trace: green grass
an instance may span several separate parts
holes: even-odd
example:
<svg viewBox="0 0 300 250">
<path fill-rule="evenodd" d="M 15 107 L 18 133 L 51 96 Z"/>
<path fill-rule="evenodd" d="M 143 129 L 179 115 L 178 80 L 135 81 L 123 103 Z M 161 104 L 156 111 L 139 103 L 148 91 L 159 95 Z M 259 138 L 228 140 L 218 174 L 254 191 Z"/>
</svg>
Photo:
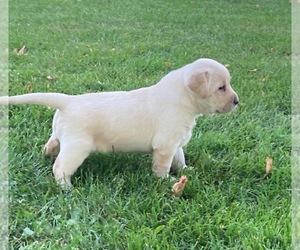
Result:
<svg viewBox="0 0 300 250">
<path fill-rule="evenodd" d="M 200 57 L 209 57 L 229 65 L 234 89 L 238 92 L 241 103 L 238 110 L 230 114 L 199 118 L 192 139 L 185 149 L 187 163 L 194 169 L 182 172 L 190 179 L 181 198 L 174 198 L 171 193 L 171 183 L 166 180 L 158 180 L 151 174 L 151 156 L 135 154 L 113 155 L 92 154 L 73 177 L 74 191 L 65 193 L 56 186 L 52 175 L 51 160 L 42 154 L 42 147 L 49 137 L 53 111 L 40 106 L 19 106 L 10 108 L 9 172 L 10 178 L 10 249 L 212 249 L 290 249 L 291 239 L 291 228 L 290 117 L 291 108 L 290 45 L 290 1 L 263 0 L 259 1 L 223 1 L 219 0 L 187 1 L 105 0 L 101 1 L 59 0 L 21 1 L 11 0 L 10 5 L 10 94 L 44 91 L 61 92 L 72 94 L 101 91 L 128 90 L 156 83 L 163 75 Z M 268 155 L 273 158 L 273 169 L 271 175 L 263 181 L 254 182 L 265 173 L 265 159 Z M 26 55 L 20 56 L 13 51 L 25 45 L 28 50 Z M 46 79 L 48 75 L 54 77 L 53 82 Z M 172 67 L 166 67 L 166 62 L 170 62 Z"/>
</svg>

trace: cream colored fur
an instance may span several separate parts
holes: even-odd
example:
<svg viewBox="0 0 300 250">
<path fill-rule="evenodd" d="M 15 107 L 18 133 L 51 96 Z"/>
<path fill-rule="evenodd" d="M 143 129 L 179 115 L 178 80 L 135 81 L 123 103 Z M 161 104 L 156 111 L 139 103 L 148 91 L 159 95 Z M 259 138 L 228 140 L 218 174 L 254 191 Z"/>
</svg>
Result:
<svg viewBox="0 0 300 250">
<path fill-rule="evenodd" d="M 62 185 L 71 186 L 71 177 L 76 170 L 90 153 L 96 151 L 105 152 L 144 152 L 153 154 L 153 172 L 159 177 L 165 177 L 171 169 L 177 170 L 185 166 L 185 160 L 182 148 L 189 142 L 195 122 L 195 118 L 201 114 L 226 113 L 235 108 L 238 103 L 238 97 L 230 85 L 230 75 L 225 66 L 211 59 L 200 59 L 166 75 L 154 86 L 129 91 L 93 93 L 80 95 L 68 95 L 56 93 L 36 93 L 7 97 L 0 97 L 0 104 L 40 104 L 57 109 L 53 121 L 53 132 L 45 147 L 46 153 L 57 157 L 53 166 L 53 172 L 56 180 Z"/>
</svg>

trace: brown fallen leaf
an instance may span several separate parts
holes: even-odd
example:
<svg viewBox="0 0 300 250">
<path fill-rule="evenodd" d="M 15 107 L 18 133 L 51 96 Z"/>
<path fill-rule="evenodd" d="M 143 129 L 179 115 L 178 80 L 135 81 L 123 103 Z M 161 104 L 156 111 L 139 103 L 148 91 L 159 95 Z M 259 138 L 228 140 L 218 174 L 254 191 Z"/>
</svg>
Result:
<svg viewBox="0 0 300 250">
<path fill-rule="evenodd" d="M 170 63 L 172 62 L 166 62 L 164 63 L 167 68 L 170 68 L 172 64 Z"/>
<path fill-rule="evenodd" d="M 51 81 L 55 80 L 53 79 L 55 78 L 50 75 L 49 74 L 46 78 L 47 80 Z"/>
<path fill-rule="evenodd" d="M 27 89 L 28 93 L 32 93 L 32 85 L 30 83 L 27 87 Z"/>
<path fill-rule="evenodd" d="M 178 197 L 181 196 L 182 193 L 184 188 L 187 181 L 187 177 L 183 175 L 179 180 L 179 182 L 178 182 L 173 185 L 172 189 L 174 196 Z"/>
<path fill-rule="evenodd" d="M 266 166 L 266 172 L 263 177 L 259 178 L 254 180 L 254 182 L 259 182 L 265 179 L 270 175 L 272 168 L 272 163 L 273 161 L 271 157 L 267 156 L 265 160 Z"/>
<path fill-rule="evenodd" d="M 22 48 L 17 51 L 17 55 L 25 55 L 27 51 L 26 45 L 25 47 L 25 44 Z"/>
<path fill-rule="evenodd" d="M 271 172 L 272 168 L 272 157 L 271 159 L 268 155 L 265 161 L 266 163 L 266 175 L 267 175 Z"/>
</svg>

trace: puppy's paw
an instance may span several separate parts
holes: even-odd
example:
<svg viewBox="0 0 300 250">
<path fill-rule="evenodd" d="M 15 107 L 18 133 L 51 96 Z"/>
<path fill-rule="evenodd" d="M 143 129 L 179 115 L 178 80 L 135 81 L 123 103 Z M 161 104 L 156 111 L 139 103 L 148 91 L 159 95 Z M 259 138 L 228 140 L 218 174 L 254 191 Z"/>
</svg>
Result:
<svg viewBox="0 0 300 250">
<path fill-rule="evenodd" d="M 194 167 L 188 166 L 186 165 L 182 168 L 185 170 L 190 171 L 194 170 Z"/>
<path fill-rule="evenodd" d="M 168 178 L 170 170 L 170 169 L 165 167 L 154 165 L 153 164 L 152 169 L 153 173 L 159 178 Z"/>
<path fill-rule="evenodd" d="M 67 175 L 58 168 L 54 168 L 54 176 L 57 183 L 63 190 L 69 190 L 73 188 L 71 181 L 71 175 Z"/>
<path fill-rule="evenodd" d="M 57 183 L 61 188 L 61 189 L 65 191 L 69 191 L 73 190 L 73 185 L 72 185 L 70 180 L 60 179 L 56 181 L 58 182 Z"/>
</svg>

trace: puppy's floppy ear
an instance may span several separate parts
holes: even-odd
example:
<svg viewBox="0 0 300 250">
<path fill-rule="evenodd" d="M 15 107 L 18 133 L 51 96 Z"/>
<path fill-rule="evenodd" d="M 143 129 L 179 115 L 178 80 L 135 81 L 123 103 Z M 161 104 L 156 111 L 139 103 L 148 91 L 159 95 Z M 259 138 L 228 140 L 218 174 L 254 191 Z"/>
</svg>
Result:
<svg viewBox="0 0 300 250">
<path fill-rule="evenodd" d="M 204 98 L 208 97 L 209 83 L 209 72 L 207 71 L 203 72 L 187 72 L 187 73 L 184 78 L 184 83 L 191 91 L 197 95 L 202 98 Z"/>
</svg>

